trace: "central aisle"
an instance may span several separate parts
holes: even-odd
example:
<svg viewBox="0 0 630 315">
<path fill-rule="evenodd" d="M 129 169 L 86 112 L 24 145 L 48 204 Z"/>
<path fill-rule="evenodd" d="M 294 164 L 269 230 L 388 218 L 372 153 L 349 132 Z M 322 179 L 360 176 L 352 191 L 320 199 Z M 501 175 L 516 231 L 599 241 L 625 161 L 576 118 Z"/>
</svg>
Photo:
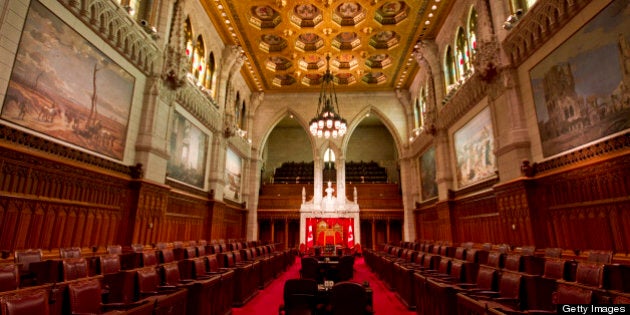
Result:
<svg viewBox="0 0 630 315">
<path fill-rule="evenodd" d="M 283 292 L 284 284 L 287 279 L 299 278 L 299 270 L 301 269 L 300 258 L 298 257 L 296 263 L 292 266 L 278 278 L 273 281 L 269 286 L 259 292 L 255 297 L 242 307 L 232 309 L 234 315 L 274 315 L 278 314 L 278 308 L 283 302 Z M 388 290 L 383 282 L 378 279 L 369 269 L 365 264 L 363 257 L 356 257 L 354 267 L 355 271 L 353 281 L 361 283 L 368 281 L 373 291 L 373 301 L 375 314 L 392 315 L 416 315 L 415 311 L 410 311 L 399 301 L 394 292 Z"/>
</svg>

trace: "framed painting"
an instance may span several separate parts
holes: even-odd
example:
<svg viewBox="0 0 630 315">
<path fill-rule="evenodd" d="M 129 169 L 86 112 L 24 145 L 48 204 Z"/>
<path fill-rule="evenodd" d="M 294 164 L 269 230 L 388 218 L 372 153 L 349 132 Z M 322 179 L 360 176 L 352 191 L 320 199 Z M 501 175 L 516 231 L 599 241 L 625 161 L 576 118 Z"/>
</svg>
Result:
<svg viewBox="0 0 630 315">
<path fill-rule="evenodd" d="M 612 2 L 591 20 L 530 70 L 530 76 L 543 155 L 549 157 L 630 128 L 630 6 L 628 1 L 617 0 Z"/>
<path fill-rule="evenodd" d="M 69 26 L 38 1 L 33 1 L 28 11 L 1 114 L 3 120 L 115 159 L 122 160 L 126 143 L 127 129 L 135 82 L 135 78 Z"/>
<path fill-rule="evenodd" d="M 242 158 L 229 148 L 226 151 L 225 183 L 224 194 L 224 198 L 230 199 L 236 201 L 240 201 L 241 186 L 242 166 Z"/>
<path fill-rule="evenodd" d="M 434 147 L 430 147 L 420 158 L 421 187 L 422 193 L 422 200 L 427 200 L 438 196 L 438 189 L 436 179 L 435 149 Z"/>
<path fill-rule="evenodd" d="M 170 136 L 170 157 L 167 163 L 167 176 L 171 179 L 203 189 L 205 183 L 207 151 L 208 143 L 208 135 L 177 111 L 174 112 Z"/>
<path fill-rule="evenodd" d="M 491 120 L 491 115 L 489 107 L 486 107 L 460 129 L 454 133 L 454 139 L 456 162 L 457 181 L 459 187 L 468 186 L 496 176 L 497 169 L 495 156 L 493 152 L 494 148 L 494 141 L 493 128 Z"/>
</svg>

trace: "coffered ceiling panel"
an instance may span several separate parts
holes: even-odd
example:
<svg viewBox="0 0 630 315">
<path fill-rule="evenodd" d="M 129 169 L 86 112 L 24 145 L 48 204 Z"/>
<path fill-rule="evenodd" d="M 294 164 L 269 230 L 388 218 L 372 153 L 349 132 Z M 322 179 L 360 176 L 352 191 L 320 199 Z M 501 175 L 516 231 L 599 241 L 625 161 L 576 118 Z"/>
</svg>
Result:
<svg viewBox="0 0 630 315">
<path fill-rule="evenodd" d="M 418 39 L 432 39 L 454 0 L 406 0 L 402 1 L 356 0 L 330 0 L 308 1 L 274 0 L 200 0 L 225 42 L 242 46 L 247 58 L 242 70 L 252 90 L 271 92 L 289 92 L 318 89 L 327 66 L 325 56 L 330 55 L 330 66 L 337 89 L 341 91 L 389 90 L 408 86 L 417 66 L 411 55 Z"/>
</svg>

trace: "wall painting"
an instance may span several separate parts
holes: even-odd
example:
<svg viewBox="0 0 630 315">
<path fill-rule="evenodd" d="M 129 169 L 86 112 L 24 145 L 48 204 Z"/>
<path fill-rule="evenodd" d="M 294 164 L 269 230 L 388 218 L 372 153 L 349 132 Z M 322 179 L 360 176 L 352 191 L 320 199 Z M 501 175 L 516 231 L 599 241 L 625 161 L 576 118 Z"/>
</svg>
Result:
<svg viewBox="0 0 630 315">
<path fill-rule="evenodd" d="M 612 2 L 601 12 L 545 58 L 530 71 L 531 81 L 543 154 L 548 157 L 630 128 L 630 6 L 627 1 L 617 1 Z"/>
<path fill-rule="evenodd" d="M 167 176 L 172 179 L 203 189 L 205 182 L 208 139 L 208 135 L 177 111 L 174 111 L 174 115 L 171 129 L 170 140 L 170 158 L 167 163 Z"/>
<path fill-rule="evenodd" d="M 460 129 L 454 133 L 454 139 L 457 168 L 457 180 L 459 187 L 467 186 L 496 176 L 497 169 L 495 156 L 493 152 L 494 148 L 494 142 L 493 127 L 491 121 L 491 116 L 490 109 L 487 107 L 478 114 Z"/>
<path fill-rule="evenodd" d="M 135 78 L 89 42 L 40 3 L 33 1 L 28 12 L 1 114 L 2 119 L 34 131 L 122 161 L 126 142 L 127 129 L 134 87 Z"/>
</svg>

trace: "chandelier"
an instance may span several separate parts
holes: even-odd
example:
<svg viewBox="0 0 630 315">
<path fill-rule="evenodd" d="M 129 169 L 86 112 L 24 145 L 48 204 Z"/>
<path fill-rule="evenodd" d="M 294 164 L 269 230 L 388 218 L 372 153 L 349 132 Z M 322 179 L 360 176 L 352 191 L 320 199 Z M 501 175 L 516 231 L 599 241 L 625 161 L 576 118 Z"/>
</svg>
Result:
<svg viewBox="0 0 630 315">
<path fill-rule="evenodd" d="M 333 77 L 329 69 L 329 64 L 330 56 L 326 56 L 327 63 L 327 67 L 324 75 L 319 98 L 316 117 L 315 117 L 309 122 L 311 134 L 319 138 L 323 137 L 327 139 L 331 137 L 334 138 L 341 137 L 347 132 L 347 122 L 338 114 L 339 110 L 339 107 L 333 83 Z"/>
</svg>

